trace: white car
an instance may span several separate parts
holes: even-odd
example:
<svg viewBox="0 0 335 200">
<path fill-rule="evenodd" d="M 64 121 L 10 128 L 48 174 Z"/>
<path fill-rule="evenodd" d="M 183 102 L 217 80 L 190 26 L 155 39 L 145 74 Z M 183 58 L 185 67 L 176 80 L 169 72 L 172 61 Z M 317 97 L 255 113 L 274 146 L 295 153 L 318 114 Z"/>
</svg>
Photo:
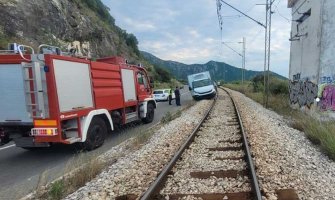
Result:
<svg viewBox="0 0 335 200">
<path fill-rule="evenodd" d="M 171 89 L 156 89 L 158 90 L 154 90 L 153 95 L 154 93 L 154 99 L 157 101 L 168 101 L 169 99 L 168 100 L 169 94 Z M 172 99 L 175 99 L 175 95 L 173 90 L 172 93 Z"/>
</svg>

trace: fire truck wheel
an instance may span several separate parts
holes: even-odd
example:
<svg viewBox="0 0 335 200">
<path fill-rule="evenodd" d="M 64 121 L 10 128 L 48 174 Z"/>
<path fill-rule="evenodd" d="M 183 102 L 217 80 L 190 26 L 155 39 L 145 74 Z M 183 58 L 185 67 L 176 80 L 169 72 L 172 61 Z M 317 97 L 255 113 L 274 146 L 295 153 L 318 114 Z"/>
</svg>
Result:
<svg viewBox="0 0 335 200">
<path fill-rule="evenodd" d="M 86 140 L 83 144 L 84 149 L 85 149 L 89 151 L 101 146 L 103 144 L 106 137 L 107 132 L 107 128 L 105 123 L 104 120 L 98 117 L 94 117 L 92 120 L 87 132 L 87 135 Z"/>
<path fill-rule="evenodd" d="M 154 117 L 154 105 L 152 103 L 148 103 L 147 108 L 147 112 L 146 117 L 142 119 L 144 123 L 151 123 L 153 121 Z"/>
</svg>

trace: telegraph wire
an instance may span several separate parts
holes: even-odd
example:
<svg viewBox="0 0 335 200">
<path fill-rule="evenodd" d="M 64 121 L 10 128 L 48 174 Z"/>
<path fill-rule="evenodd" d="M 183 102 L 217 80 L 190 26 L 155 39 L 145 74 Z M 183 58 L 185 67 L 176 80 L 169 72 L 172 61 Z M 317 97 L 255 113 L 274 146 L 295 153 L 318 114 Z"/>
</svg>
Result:
<svg viewBox="0 0 335 200">
<path fill-rule="evenodd" d="M 233 51 L 239 55 L 243 57 L 243 55 L 242 55 L 231 47 L 226 43 L 222 41 L 222 44 L 226 45 L 225 46 Z"/>
<path fill-rule="evenodd" d="M 227 16 L 222 16 L 222 18 L 235 18 L 233 19 L 237 18 L 240 18 L 245 16 L 239 15 L 229 15 Z M 252 6 L 245 11 L 244 13 L 248 13 L 257 5 L 254 5 Z"/>
<path fill-rule="evenodd" d="M 286 20 L 288 23 L 291 23 L 291 20 L 284 16 L 284 14 L 283 16 L 279 10 L 278 6 L 280 2 L 279 0 L 278 3 L 275 5 L 274 6 L 279 16 Z"/>
<path fill-rule="evenodd" d="M 256 20 L 243 12 L 233 6 L 229 4 L 223 0 L 217 0 L 217 2 L 219 1 L 225 4 L 230 7 L 236 11 L 240 13 L 246 17 L 250 19 L 260 25 L 264 27 L 265 28 L 267 27 L 262 23 Z M 222 4 L 220 2 L 220 11 L 221 9 Z M 273 0 L 272 4 L 274 1 L 276 0 Z"/>
</svg>

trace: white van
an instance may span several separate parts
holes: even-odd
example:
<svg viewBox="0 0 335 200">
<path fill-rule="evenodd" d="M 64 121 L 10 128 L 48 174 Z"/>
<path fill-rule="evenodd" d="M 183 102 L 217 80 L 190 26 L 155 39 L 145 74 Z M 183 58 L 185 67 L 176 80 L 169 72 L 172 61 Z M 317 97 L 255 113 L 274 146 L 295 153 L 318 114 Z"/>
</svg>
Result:
<svg viewBox="0 0 335 200">
<path fill-rule="evenodd" d="M 215 97 L 216 93 L 216 88 L 213 81 L 211 79 L 210 75 L 208 71 L 204 71 L 206 72 L 197 73 L 197 74 L 188 75 L 188 81 L 189 89 L 191 92 L 192 97 L 196 100 L 206 98 L 211 98 Z"/>
</svg>

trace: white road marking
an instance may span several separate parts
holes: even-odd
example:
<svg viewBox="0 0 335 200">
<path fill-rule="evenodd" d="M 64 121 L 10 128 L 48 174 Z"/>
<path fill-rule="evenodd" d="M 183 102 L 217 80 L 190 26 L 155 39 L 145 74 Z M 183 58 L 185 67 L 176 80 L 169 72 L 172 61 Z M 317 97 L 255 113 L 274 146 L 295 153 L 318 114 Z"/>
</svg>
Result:
<svg viewBox="0 0 335 200">
<path fill-rule="evenodd" d="M 10 145 L 5 147 L 0 148 L 0 150 L 3 150 L 8 148 L 15 147 L 15 144 Z"/>
</svg>

